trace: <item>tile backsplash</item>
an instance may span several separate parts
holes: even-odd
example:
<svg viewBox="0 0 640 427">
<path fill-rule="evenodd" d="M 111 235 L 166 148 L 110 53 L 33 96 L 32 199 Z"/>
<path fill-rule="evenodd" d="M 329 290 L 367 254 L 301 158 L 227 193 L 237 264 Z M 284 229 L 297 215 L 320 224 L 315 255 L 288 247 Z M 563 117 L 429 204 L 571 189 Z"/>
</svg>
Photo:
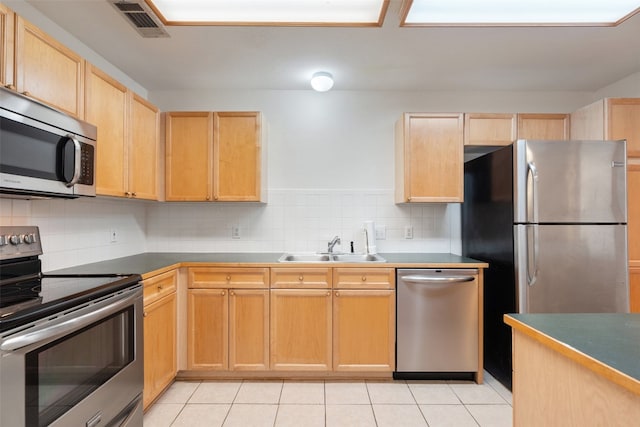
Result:
<svg viewBox="0 0 640 427">
<path fill-rule="evenodd" d="M 342 245 L 335 250 L 350 251 L 349 242 L 353 241 L 356 251 L 362 252 L 364 248 L 363 224 L 365 220 L 374 220 L 378 229 L 384 228 L 386 236 L 384 240 L 377 240 L 378 252 L 459 252 L 459 206 L 452 204 L 394 205 L 393 191 L 375 190 L 370 191 L 354 190 L 283 190 L 271 189 L 268 204 L 236 203 L 168 203 L 156 204 L 149 208 L 147 219 L 147 243 L 149 251 L 192 251 L 196 252 L 217 251 L 239 252 L 244 251 L 282 252 L 287 251 L 304 251 L 313 252 L 326 250 L 328 241 L 337 235 L 341 237 Z M 404 239 L 404 226 L 413 226 L 413 239 Z M 233 227 L 238 227 L 240 238 L 232 238 Z"/>
<path fill-rule="evenodd" d="M 349 242 L 353 241 L 357 253 L 364 250 L 363 222 L 372 219 L 386 238 L 376 240 L 378 252 L 447 252 L 460 253 L 459 204 L 394 205 L 392 190 L 348 190 L 270 189 L 268 203 L 162 203 L 100 198 L 68 200 L 22 200 L 0 199 L 0 225 L 39 225 L 43 245 L 43 270 L 47 271 L 144 252 L 273 252 L 296 251 L 314 252 L 326 250 L 328 241 L 337 235 L 343 242 L 336 250 L 349 251 Z M 412 226 L 413 239 L 404 239 L 404 229 Z M 239 239 L 232 236 L 234 229 L 238 231 Z M 115 230 L 116 242 L 111 240 Z"/>
</svg>

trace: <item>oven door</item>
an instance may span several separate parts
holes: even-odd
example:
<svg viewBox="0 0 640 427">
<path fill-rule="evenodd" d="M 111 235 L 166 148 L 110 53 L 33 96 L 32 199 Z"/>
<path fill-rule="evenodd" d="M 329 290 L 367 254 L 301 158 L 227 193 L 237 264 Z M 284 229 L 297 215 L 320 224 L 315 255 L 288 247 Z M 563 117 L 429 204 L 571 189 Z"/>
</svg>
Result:
<svg viewBox="0 0 640 427">
<path fill-rule="evenodd" d="M 137 285 L 81 307 L 62 313 L 53 319 L 35 322 L 4 334 L 0 343 L 0 425 L 23 426 L 59 426 L 82 425 L 93 426 L 141 424 L 142 414 L 143 358 L 142 295 L 141 286 Z"/>
</svg>

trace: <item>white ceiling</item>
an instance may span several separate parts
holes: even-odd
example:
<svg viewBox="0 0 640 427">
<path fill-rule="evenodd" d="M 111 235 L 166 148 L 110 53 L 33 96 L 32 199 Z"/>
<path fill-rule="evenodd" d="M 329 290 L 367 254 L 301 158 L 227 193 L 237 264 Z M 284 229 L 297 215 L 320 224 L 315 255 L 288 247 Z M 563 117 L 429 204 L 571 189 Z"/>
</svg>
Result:
<svg viewBox="0 0 640 427">
<path fill-rule="evenodd" d="M 314 71 L 331 71 L 336 82 L 333 90 L 350 90 L 537 91 L 596 91 L 640 70 L 640 13 L 616 27 L 400 28 L 398 12 L 401 0 L 392 0 L 382 28 L 299 27 L 167 27 L 170 38 L 146 39 L 141 37 L 106 0 L 25 0 L 31 5 L 76 37 L 148 90 L 223 89 L 309 90 L 308 80 Z"/>
</svg>

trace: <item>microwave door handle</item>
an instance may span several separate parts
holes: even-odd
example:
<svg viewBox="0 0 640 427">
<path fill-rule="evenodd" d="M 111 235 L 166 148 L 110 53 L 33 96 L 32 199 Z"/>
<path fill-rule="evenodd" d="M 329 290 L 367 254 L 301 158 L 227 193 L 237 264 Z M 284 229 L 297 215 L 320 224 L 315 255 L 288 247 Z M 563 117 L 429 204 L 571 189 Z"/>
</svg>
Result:
<svg viewBox="0 0 640 427">
<path fill-rule="evenodd" d="M 74 173 L 72 178 L 66 185 L 67 187 L 71 187 L 78 183 L 80 177 L 81 169 L 81 144 L 74 136 L 70 135 L 67 137 L 72 141 L 74 148 Z"/>
</svg>

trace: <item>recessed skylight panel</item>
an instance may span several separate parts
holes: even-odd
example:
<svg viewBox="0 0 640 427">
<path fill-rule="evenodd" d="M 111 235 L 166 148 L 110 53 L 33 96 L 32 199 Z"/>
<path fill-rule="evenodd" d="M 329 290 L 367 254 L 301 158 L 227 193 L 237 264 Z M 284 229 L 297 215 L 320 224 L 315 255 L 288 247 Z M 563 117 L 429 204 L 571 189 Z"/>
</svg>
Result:
<svg viewBox="0 0 640 427">
<path fill-rule="evenodd" d="M 640 10 L 640 0 L 411 0 L 405 0 L 406 18 L 402 21 L 406 25 L 563 25 L 614 25 Z"/>
<path fill-rule="evenodd" d="M 214 25 L 226 24 L 247 25 L 303 25 L 307 24 L 330 25 L 380 25 L 389 0 L 148 0 L 160 14 L 166 24 L 173 25 L 207 24 Z"/>
</svg>

